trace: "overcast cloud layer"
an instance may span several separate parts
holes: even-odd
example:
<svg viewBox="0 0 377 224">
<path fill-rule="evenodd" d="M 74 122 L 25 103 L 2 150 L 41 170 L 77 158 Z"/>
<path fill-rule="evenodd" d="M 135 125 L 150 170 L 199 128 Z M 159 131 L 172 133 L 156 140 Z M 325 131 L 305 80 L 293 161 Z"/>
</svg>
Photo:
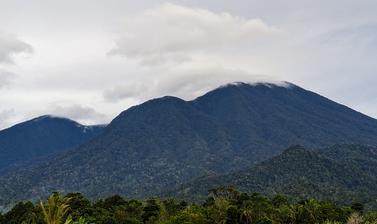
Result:
<svg viewBox="0 0 377 224">
<path fill-rule="evenodd" d="M 377 117 L 377 88 L 375 88 L 377 67 L 375 60 L 377 53 L 377 2 L 373 0 L 304 1 L 300 0 L 276 1 L 211 0 L 169 1 L 150 0 L 146 1 L 117 0 L 97 1 L 81 0 L 53 1 L 31 0 L 0 0 L 0 118 L 0 128 L 4 128 L 21 121 L 45 114 L 65 116 L 86 124 L 106 123 L 128 107 L 152 98 L 168 95 L 174 95 L 189 100 L 225 83 L 237 81 L 253 82 L 258 81 L 288 81 L 314 91 L 369 115 Z"/>
</svg>

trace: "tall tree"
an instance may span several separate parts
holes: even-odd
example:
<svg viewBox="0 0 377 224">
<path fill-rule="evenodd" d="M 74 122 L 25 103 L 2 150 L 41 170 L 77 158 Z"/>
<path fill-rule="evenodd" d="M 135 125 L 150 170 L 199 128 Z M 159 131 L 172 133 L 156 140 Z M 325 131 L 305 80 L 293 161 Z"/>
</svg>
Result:
<svg viewBox="0 0 377 224">
<path fill-rule="evenodd" d="M 69 209 L 69 204 L 70 198 L 64 198 L 58 193 L 54 193 L 48 198 L 47 203 L 44 204 L 41 200 L 40 205 L 42 209 L 44 217 L 44 220 L 46 224 L 62 224 L 60 223 L 68 224 L 72 223 L 72 219 L 67 218 L 66 215 Z"/>
</svg>

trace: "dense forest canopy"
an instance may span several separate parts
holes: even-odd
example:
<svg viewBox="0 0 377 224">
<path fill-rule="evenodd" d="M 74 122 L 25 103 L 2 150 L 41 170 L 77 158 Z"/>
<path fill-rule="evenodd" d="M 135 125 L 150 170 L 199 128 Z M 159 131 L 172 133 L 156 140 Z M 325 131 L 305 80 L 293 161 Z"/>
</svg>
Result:
<svg viewBox="0 0 377 224">
<path fill-rule="evenodd" d="M 340 223 L 355 224 L 359 223 L 368 224 L 377 223 L 377 212 L 365 211 L 362 204 L 355 202 L 346 206 L 340 206 L 330 201 L 321 201 L 310 199 L 293 202 L 288 198 L 282 195 L 276 195 L 269 197 L 257 193 L 249 194 L 240 192 L 230 187 L 210 190 L 210 194 L 203 203 L 189 203 L 185 201 L 171 198 L 151 198 L 143 200 L 131 199 L 126 199 L 118 195 L 113 196 L 93 202 L 79 193 L 70 193 L 64 196 L 57 193 L 52 194 L 47 200 L 39 203 L 33 203 L 29 201 L 19 202 L 9 211 L 0 216 L 0 224 L 7 224 L 88 224 L 92 223 L 101 224 L 215 224 L 276 224 L 280 223 L 293 224 L 315 224 L 319 223 L 334 224 Z"/>
</svg>

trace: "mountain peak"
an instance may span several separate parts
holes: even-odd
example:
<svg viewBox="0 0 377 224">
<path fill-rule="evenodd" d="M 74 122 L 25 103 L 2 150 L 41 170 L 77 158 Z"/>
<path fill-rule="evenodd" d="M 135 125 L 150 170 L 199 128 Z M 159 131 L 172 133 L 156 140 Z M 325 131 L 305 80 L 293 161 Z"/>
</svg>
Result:
<svg viewBox="0 0 377 224">
<path fill-rule="evenodd" d="M 165 96 L 158 98 L 157 98 L 149 101 L 155 102 L 159 101 L 170 102 L 184 102 L 184 100 L 180 98 L 173 96 Z"/>
<path fill-rule="evenodd" d="M 233 82 L 220 86 L 209 92 L 193 100 L 196 101 L 203 99 L 210 99 L 218 101 L 221 101 L 229 97 L 238 97 L 241 95 L 245 96 L 246 94 L 250 98 L 256 97 L 261 94 L 263 95 L 267 94 L 271 96 L 276 98 L 280 96 L 283 92 L 287 93 L 291 90 L 296 90 L 296 85 L 291 83 L 282 81 L 280 82 L 264 82 Z"/>
<path fill-rule="evenodd" d="M 94 128 L 104 128 L 108 125 L 107 124 L 103 124 L 85 125 L 80 123 L 76 121 L 66 117 L 53 115 L 44 115 L 37 117 L 27 121 L 21 123 L 19 124 L 31 123 L 55 121 L 58 122 L 63 122 L 75 125 L 77 127 L 86 130 Z"/>
<path fill-rule="evenodd" d="M 49 115 L 45 115 L 20 123 L 0 131 L 0 158 L 3 158 L 0 162 L 0 173 L 10 167 L 34 161 L 40 158 L 64 151 L 82 144 L 90 140 L 101 133 L 104 128 L 103 126 L 85 126 L 80 124 L 75 121 L 65 118 Z"/>
<path fill-rule="evenodd" d="M 247 86 L 251 87 L 262 86 L 270 88 L 278 87 L 282 87 L 289 88 L 295 86 L 295 85 L 289 82 L 283 81 L 264 81 L 248 82 L 236 81 L 234 82 L 228 83 L 217 88 L 218 89 L 230 87 L 240 87 Z"/>
<path fill-rule="evenodd" d="M 44 115 L 34 118 L 28 121 L 32 122 L 36 122 L 52 120 L 61 120 L 73 122 L 77 123 L 79 123 L 75 121 L 65 117 L 58 116 L 47 114 L 49 115 Z"/>
</svg>

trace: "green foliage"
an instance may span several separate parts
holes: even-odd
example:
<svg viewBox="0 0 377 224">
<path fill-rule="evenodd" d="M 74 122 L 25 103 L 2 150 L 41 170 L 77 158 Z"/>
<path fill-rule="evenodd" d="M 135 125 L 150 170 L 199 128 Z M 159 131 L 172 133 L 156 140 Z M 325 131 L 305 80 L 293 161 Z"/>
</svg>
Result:
<svg viewBox="0 0 377 224">
<path fill-rule="evenodd" d="M 270 197 L 257 193 L 249 194 L 239 192 L 232 188 L 212 189 L 206 201 L 201 204 L 191 204 L 173 199 L 162 199 L 154 198 L 143 200 L 127 200 L 118 195 L 99 200 L 93 203 L 78 193 L 71 193 L 63 197 L 56 193 L 50 196 L 45 203 L 35 205 L 30 202 L 21 202 L 15 205 L 12 210 L 0 216 L 0 224 L 47 224 L 51 223 L 62 224 L 377 224 L 377 212 L 368 211 L 363 214 L 356 212 L 355 204 L 348 206 L 339 206 L 330 201 L 320 201 L 312 199 L 308 199 L 295 203 L 283 195 L 274 195 Z M 363 207 L 358 203 L 357 208 Z"/>
<path fill-rule="evenodd" d="M 362 214 L 364 210 L 364 205 L 362 203 L 356 202 L 352 204 L 351 207 L 352 210 L 357 213 Z"/>
<path fill-rule="evenodd" d="M 18 202 L 8 213 L 4 214 L 2 218 L 0 216 L 0 220 L 4 223 L 11 224 L 21 224 L 19 223 L 30 224 L 35 223 L 42 218 L 42 214 L 40 208 L 32 203 L 30 202 Z"/>
<path fill-rule="evenodd" d="M 142 221 L 145 223 L 153 223 L 157 220 L 159 219 L 161 212 L 160 206 L 159 206 L 157 201 L 154 199 L 150 199 L 146 201 L 146 204 L 143 209 L 142 217 Z"/>
<path fill-rule="evenodd" d="M 67 224 L 71 224 L 72 222 L 71 217 L 67 218 L 66 214 L 70 208 L 69 206 L 69 202 L 70 198 L 62 198 L 60 194 L 58 193 L 54 193 L 48 198 L 46 203 L 40 202 L 40 205 L 42 209 L 45 224 L 60 224 L 62 223 Z"/>
<path fill-rule="evenodd" d="M 68 202 L 67 203 L 70 209 L 67 212 L 68 215 L 72 217 L 73 221 L 83 217 L 87 217 L 92 215 L 93 211 L 91 207 L 91 203 L 89 199 L 85 198 L 82 194 L 78 193 L 70 193 L 65 196 L 65 198 L 69 198 Z"/>
<path fill-rule="evenodd" d="M 331 200 L 339 204 L 348 205 L 352 203 L 352 208 L 355 212 L 362 213 L 364 209 L 362 204 L 364 204 L 366 209 L 377 208 L 377 187 L 377 177 L 376 173 L 377 167 L 377 149 L 374 147 L 355 145 L 337 145 L 319 150 L 312 150 L 306 149 L 300 146 L 293 146 L 284 151 L 283 153 L 249 168 L 223 175 L 212 176 L 199 178 L 181 186 L 169 195 L 177 195 L 182 198 L 198 198 L 198 195 L 205 195 L 207 190 L 218 186 L 235 186 L 239 189 L 246 192 L 261 192 L 268 195 L 279 194 L 283 194 L 296 201 L 298 201 L 308 198 L 314 198 L 320 200 Z M 274 204 L 286 203 L 285 199 L 278 197 L 274 199 Z"/>
</svg>

